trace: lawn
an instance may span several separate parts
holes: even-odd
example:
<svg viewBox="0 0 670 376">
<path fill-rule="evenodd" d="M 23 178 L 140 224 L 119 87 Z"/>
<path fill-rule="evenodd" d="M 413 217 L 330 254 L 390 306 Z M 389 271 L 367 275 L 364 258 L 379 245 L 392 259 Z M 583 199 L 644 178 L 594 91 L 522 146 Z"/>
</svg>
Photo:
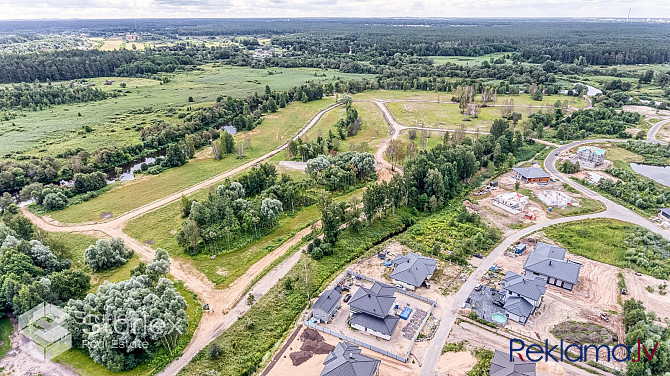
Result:
<svg viewBox="0 0 670 376">
<path fill-rule="evenodd" d="M 13 331 L 13 327 L 8 317 L 0 318 L 0 358 L 4 357 L 11 348 L 10 336 Z"/>
<path fill-rule="evenodd" d="M 60 232 L 51 232 L 46 235 L 46 242 L 57 254 L 62 253 L 67 258 L 71 259 L 75 268 L 86 268 L 83 264 L 84 252 L 89 245 L 95 244 L 98 238 L 92 236 L 74 233 Z"/>
<path fill-rule="evenodd" d="M 625 259 L 625 253 L 627 249 L 624 242 L 628 235 L 631 234 L 636 226 L 625 222 L 611 219 L 592 219 L 551 226 L 545 229 L 544 232 L 547 237 L 558 242 L 572 253 L 594 260 L 619 267 L 627 267 L 629 266 Z"/>
<path fill-rule="evenodd" d="M 105 146 L 123 145 L 140 141 L 139 132 L 134 128 L 146 122 L 162 120 L 162 110 L 179 109 L 204 103 L 212 103 L 220 96 L 241 97 L 264 91 L 267 84 L 274 90 L 286 90 L 309 81 L 334 81 L 338 78 L 347 79 L 368 78 L 372 75 L 360 75 L 310 68 L 287 68 L 267 70 L 209 64 L 192 71 L 163 75 L 170 77 L 170 82 L 163 84 L 155 80 L 118 77 L 103 77 L 87 80 L 103 90 L 122 90 L 123 96 L 95 102 L 55 106 L 42 111 L 23 111 L 13 120 L 0 123 L 0 133 L 4 141 L 0 144 L 0 155 L 10 155 L 16 153 L 28 154 L 37 156 L 54 155 L 66 148 L 80 147 L 89 151 Z M 144 109 L 151 109 L 147 114 L 130 114 Z M 81 130 L 87 126 L 94 130 L 88 133 Z M 107 80 L 114 80 L 113 85 L 102 85 Z M 120 83 L 126 83 L 126 88 L 122 89 Z M 193 97 L 193 104 L 188 101 L 188 97 Z M 327 75 L 317 77 L 315 73 Z"/>
<path fill-rule="evenodd" d="M 473 57 L 469 56 L 429 56 L 427 57 L 433 59 L 433 65 L 442 65 L 446 63 L 450 63 L 465 66 L 470 66 L 481 65 L 485 61 L 490 62 L 491 58 L 494 60 L 498 58 L 506 55 L 506 53 L 501 52 L 497 53 L 493 53 L 480 56 Z M 505 63 L 509 63 L 512 61 L 508 59 Z"/>
<path fill-rule="evenodd" d="M 115 217 L 133 209 L 189 187 L 197 183 L 246 163 L 271 151 L 288 141 L 292 137 L 320 110 L 332 104 L 332 98 L 306 103 L 294 103 L 274 114 L 267 115 L 261 125 L 249 132 L 240 132 L 235 136 L 236 142 L 244 142 L 245 133 L 251 135 L 251 147 L 246 149 L 246 157 L 240 160 L 231 155 L 219 161 L 212 159 L 206 148 L 198 153 L 199 157 L 191 160 L 183 166 L 170 169 L 157 175 L 145 175 L 135 180 L 126 182 L 104 194 L 83 203 L 71 206 L 63 210 L 49 213 L 51 217 L 63 223 L 78 223 L 99 220 L 103 217 Z"/>
</svg>

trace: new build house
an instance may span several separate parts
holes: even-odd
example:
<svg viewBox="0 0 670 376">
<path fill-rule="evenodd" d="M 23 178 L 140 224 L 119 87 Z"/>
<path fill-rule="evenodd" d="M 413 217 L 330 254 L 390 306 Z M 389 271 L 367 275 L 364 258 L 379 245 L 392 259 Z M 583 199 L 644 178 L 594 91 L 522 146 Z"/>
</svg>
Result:
<svg viewBox="0 0 670 376">
<path fill-rule="evenodd" d="M 519 358 L 510 356 L 510 354 L 497 350 L 496 349 L 491 363 L 490 372 L 490 376 L 536 376 L 536 362 L 524 362 Z"/>
<path fill-rule="evenodd" d="M 583 146 L 578 148 L 578 161 L 580 165 L 584 167 L 593 168 L 598 166 L 604 163 L 606 151 L 605 149 L 600 148 L 593 146 Z"/>
<path fill-rule="evenodd" d="M 340 307 L 341 303 L 342 292 L 341 288 L 338 286 L 333 289 L 325 290 L 317 300 L 312 307 L 312 317 L 323 323 L 327 323 L 331 321 L 334 315 Z"/>
<path fill-rule="evenodd" d="M 513 168 L 513 178 L 520 180 L 530 183 L 539 182 L 550 182 L 550 175 L 543 170 L 542 168 L 538 167 L 524 167 L 522 168 Z"/>
<path fill-rule="evenodd" d="M 666 221 L 670 220 L 670 208 L 662 208 L 661 210 L 660 208 L 659 216 L 661 219 Z"/>
<path fill-rule="evenodd" d="M 539 276 L 545 279 L 548 283 L 571 291 L 577 283 L 581 267 L 581 264 L 570 260 L 564 260 L 567 250 L 563 248 L 542 242 L 538 242 L 534 251 L 529 254 L 524 266 L 525 274 L 530 275 Z"/>
<path fill-rule="evenodd" d="M 395 296 L 396 288 L 392 286 L 375 282 L 371 288 L 360 287 L 353 296 L 349 303 L 350 307 L 349 324 L 354 328 L 384 339 L 389 340 L 400 318 L 390 313 L 395 302 Z"/>
<path fill-rule="evenodd" d="M 358 346 L 344 342 L 340 342 L 333 351 L 329 353 L 323 363 L 324 367 L 319 376 L 377 376 L 379 373 L 380 360 L 375 359 L 361 354 L 361 350 Z"/>
<path fill-rule="evenodd" d="M 508 271 L 502 282 L 502 289 L 501 291 L 504 295 L 505 302 L 503 307 L 505 310 L 509 319 L 520 323 L 525 324 L 529 318 L 541 304 L 543 295 L 546 290 L 546 281 L 540 277 L 522 275 Z"/>
<path fill-rule="evenodd" d="M 398 255 L 393 261 L 395 266 L 393 272 L 389 275 L 393 282 L 398 286 L 409 290 L 413 290 L 420 287 L 431 278 L 436 269 L 437 260 L 417 254 L 413 252 L 409 252 L 406 256 Z"/>
</svg>

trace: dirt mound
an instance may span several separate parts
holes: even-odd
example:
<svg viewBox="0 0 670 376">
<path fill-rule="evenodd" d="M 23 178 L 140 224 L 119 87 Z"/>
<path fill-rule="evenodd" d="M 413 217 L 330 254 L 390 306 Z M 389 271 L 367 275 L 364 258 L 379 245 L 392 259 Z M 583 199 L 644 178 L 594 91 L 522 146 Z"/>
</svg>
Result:
<svg viewBox="0 0 670 376">
<path fill-rule="evenodd" d="M 304 341 L 300 349 L 302 351 L 308 351 L 314 354 L 328 354 L 336 348 L 334 346 L 330 345 L 325 342 L 321 341 L 314 341 L 309 339 Z"/>
<path fill-rule="evenodd" d="M 312 341 L 320 342 L 325 341 L 323 337 L 319 332 L 314 329 L 310 328 L 306 328 L 300 335 L 300 339 L 303 341 L 311 340 Z"/>
<path fill-rule="evenodd" d="M 312 353 L 308 351 L 297 351 L 299 352 L 294 352 L 289 355 L 291 359 L 294 366 L 298 366 L 303 363 L 310 359 L 312 357 Z"/>
</svg>

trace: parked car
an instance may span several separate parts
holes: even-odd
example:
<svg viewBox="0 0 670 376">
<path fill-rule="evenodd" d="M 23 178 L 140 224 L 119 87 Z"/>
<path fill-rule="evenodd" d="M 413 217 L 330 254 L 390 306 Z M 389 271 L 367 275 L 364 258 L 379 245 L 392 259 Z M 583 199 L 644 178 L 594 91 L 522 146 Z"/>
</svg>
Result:
<svg viewBox="0 0 670 376">
<path fill-rule="evenodd" d="M 483 259 L 484 256 L 483 255 L 479 253 L 475 253 L 473 256 L 477 258 Z"/>
<path fill-rule="evenodd" d="M 560 153 L 559 152 L 555 152 L 554 155 L 555 156 L 559 156 Z"/>
<path fill-rule="evenodd" d="M 482 284 L 477 284 L 474 289 L 476 291 L 480 291 L 482 288 L 483 287 Z"/>
<path fill-rule="evenodd" d="M 346 303 L 350 300 L 352 296 L 351 294 L 347 294 L 344 299 L 345 304 Z"/>
<path fill-rule="evenodd" d="M 343 285 L 342 287 L 342 291 L 350 291 L 350 286 L 348 285 Z"/>
</svg>

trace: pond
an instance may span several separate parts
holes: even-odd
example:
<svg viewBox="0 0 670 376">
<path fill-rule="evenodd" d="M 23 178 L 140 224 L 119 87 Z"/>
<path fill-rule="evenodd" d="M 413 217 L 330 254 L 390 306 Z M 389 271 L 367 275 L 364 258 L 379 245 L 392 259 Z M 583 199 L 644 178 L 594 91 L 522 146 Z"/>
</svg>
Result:
<svg viewBox="0 0 670 376">
<path fill-rule="evenodd" d="M 228 133 L 232 135 L 236 135 L 237 131 L 235 127 L 230 125 L 222 127 L 222 129 L 223 129 L 228 132 Z"/>
<path fill-rule="evenodd" d="M 116 176 L 115 169 L 110 170 L 106 172 L 108 183 L 111 183 L 115 181 L 129 181 L 135 179 L 134 172 L 140 170 L 143 163 L 147 163 L 147 164 L 155 162 L 156 158 L 165 155 L 166 149 L 156 152 L 127 163 L 121 166 L 122 172 L 120 175 Z"/>
<path fill-rule="evenodd" d="M 670 166 L 658 166 L 642 164 L 634 163 L 629 164 L 633 170 L 637 173 L 652 179 L 659 183 L 664 185 L 670 188 Z"/>
<path fill-rule="evenodd" d="M 587 95 L 590 96 L 597 95 L 602 93 L 602 90 L 601 90 L 590 85 L 584 83 L 576 82 L 577 83 L 572 83 L 574 86 L 579 85 L 586 86 L 587 88 Z"/>
</svg>

